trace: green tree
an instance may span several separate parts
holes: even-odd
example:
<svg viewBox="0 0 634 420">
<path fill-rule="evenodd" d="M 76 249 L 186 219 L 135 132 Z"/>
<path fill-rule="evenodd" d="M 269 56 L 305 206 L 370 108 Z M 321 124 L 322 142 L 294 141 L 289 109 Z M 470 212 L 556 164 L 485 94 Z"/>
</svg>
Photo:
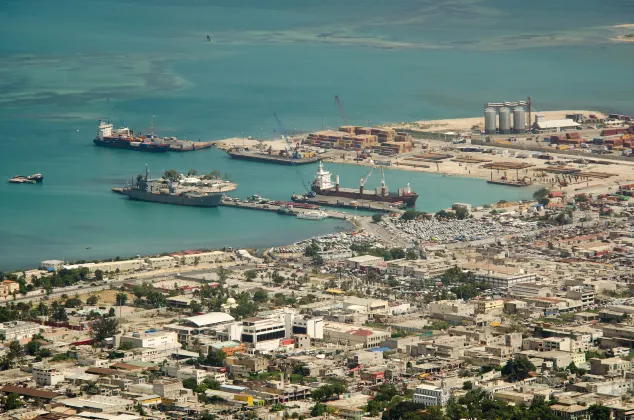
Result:
<svg viewBox="0 0 634 420">
<path fill-rule="evenodd" d="M 253 281 L 257 276 L 257 270 L 253 269 L 252 269 L 244 272 L 244 276 L 246 280 L 247 281 Z"/>
<path fill-rule="evenodd" d="M 128 340 L 121 342 L 118 348 L 118 350 L 124 351 L 128 351 L 133 349 L 134 347 L 134 343 L 131 341 L 126 341 Z"/>
<path fill-rule="evenodd" d="M 305 365 L 301 363 L 297 363 L 293 368 L 293 374 L 302 375 L 300 376 L 306 377 L 310 375 L 310 369 Z"/>
<path fill-rule="evenodd" d="M 52 303 L 52 311 L 51 318 L 55 321 L 59 322 L 63 322 L 68 321 L 68 316 L 67 316 L 65 308 L 56 301 Z"/>
<path fill-rule="evenodd" d="M 268 295 L 266 291 L 262 289 L 258 289 L 254 292 L 253 297 L 254 302 L 262 303 L 266 302 L 268 299 Z"/>
<path fill-rule="evenodd" d="M 192 300 L 189 305 L 191 312 L 194 314 L 198 313 L 203 312 L 203 307 L 201 303 L 195 300 Z"/>
<path fill-rule="evenodd" d="M 198 384 L 195 378 L 188 378 L 183 380 L 183 386 L 184 388 L 194 390 L 198 385 Z"/>
<path fill-rule="evenodd" d="M 41 345 L 37 339 L 33 339 L 27 343 L 24 347 L 24 349 L 25 353 L 31 356 L 34 356 L 38 354 L 40 350 L 41 346 Z"/>
<path fill-rule="evenodd" d="M 510 359 L 502 369 L 501 373 L 509 382 L 513 382 L 525 379 L 529 376 L 529 371 L 535 371 L 535 367 L 531 361 L 524 355 L 517 355 L 512 359 Z"/>
<path fill-rule="evenodd" d="M 406 253 L 406 259 L 409 260 L 416 260 L 419 258 L 419 254 L 418 251 L 413 248 L 409 248 Z"/>
<path fill-rule="evenodd" d="M 96 343 L 102 343 L 105 339 L 113 336 L 117 333 L 119 325 L 117 319 L 114 317 L 104 317 L 93 321 L 92 326 L 92 336 Z"/>
<path fill-rule="evenodd" d="M 95 270 L 94 274 L 95 280 L 99 281 L 103 281 L 104 277 L 104 273 L 102 270 L 98 269 L 99 270 Z"/>
<path fill-rule="evenodd" d="M 317 402 L 311 409 L 310 413 L 312 417 L 318 417 L 323 416 L 326 412 L 326 407 L 323 403 Z"/>
<path fill-rule="evenodd" d="M 194 176 L 198 175 L 198 171 L 194 168 L 190 168 L 187 174 L 189 176 Z"/>
<path fill-rule="evenodd" d="M 128 299 L 128 295 L 125 293 L 121 292 L 116 294 L 116 305 L 124 305 L 126 304 Z"/>
<path fill-rule="evenodd" d="M 452 208 L 454 210 L 456 219 L 461 220 L 463 220 L 469 218 L 469 212 L 467 207 L 462 205 L 453 205 Z"/>
<path fill-rule="evenodd" d="M 610 420 L 611 416 L 611 412 L 610 408 L 600 405 L 594 404 L 588 408 L 588 412 L 590 415 L 591 420 Z"/>
<path fill-rule="evenodd" d="M 67 308 L 74 308 L 79 307 L 84 303 L 78 297 L 75 297 L 67 299 L 64 305 Z"/>
<path fill-rule="evenodd" d="M 164 179 L 174 182 L 180 179 L 180 173 L 173 169 L 169 169 L 169 170 L 164 171 L 163 175 Z"/>
<path fill-rule="evenodd" d="M 223 351 L 219 350 L 210 350 L 205 360 L 206 364 L 216 367 L 224 367 L 225 365 L 226 355 Z"/>
<path fill-rule="evenodd" d="M 92 306 L 97 304 L 99 300 L 99 297 L 95 295 L 91 295 L 86 301 L 87 304 Z"/>
<path fill-rule="evenodd" d="M 542 187 L 534 192 L 533 195 L 533 199 L 538 202 L 543 199 L 548 197 L 550 193 L 550 191 L 546 188 Z"/>
<path fill-rule="evenodd" d="M 406 210 L 401 216 L 401 220 L 408 221 L 414 220 L 418 218 L 422 215 L 422 213 L 418 211 L 409 209 L 411 210 Z"/>
<path fill-rule="evenodd" d="M 314 255 L 311 260 L 312 264 L 316 266 L 321 266 L 324 264 L 324 260 L 322 256 L 320 255 Z"/>
<path fill-rule="evenodd" d="M 382 214 L 378 213 L 376 213 L 372 215 L 372 221 L 375 223 L 379 223 L 382 219 Z"/>
<path fill-rule="evenodd" d="M 23 405 L 19 395 L 16 393 L 12 393 L 7 396 L 7 397 L 4 404 L 4 411 L 8 411 L 16 409 L 23 407 L 21 406 Z"/>
<path fill-rule="evenodd" d="M 471 381 L 467 381 L 463 383 L 462 389 L 465 390 L 469 390 L 473 389 L 473 383 Z"/>
<path fill-rule="evenodd" d="M 392 407 L 388 410 L 384 411 L 382 416 L 382 420 L 418 420 L 423 418 L 421 411 L 427 407 L 422 404 L 411 402 L 413 401 L 401 401 Z"/>
</svg>

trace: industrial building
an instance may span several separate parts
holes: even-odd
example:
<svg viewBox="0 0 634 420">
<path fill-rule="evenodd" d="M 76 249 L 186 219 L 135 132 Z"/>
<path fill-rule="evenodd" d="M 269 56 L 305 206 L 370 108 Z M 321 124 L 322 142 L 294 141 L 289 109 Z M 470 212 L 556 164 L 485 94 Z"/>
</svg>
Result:
<svg viewBox="0 0 634 420">
<path fill-rule="evenodd" d="M 235 320 L 231 315 L 221 312 L 212 312 L 207 314 L 190 317 L 183 319 L 180 323 L 168 324 L 164 328 L 169 331 L 175 331 L 178 335 L 178 342 L 188 345 L 192 345 L 193 340 L 200 334 L 207 334 L 219 327 L 224 325 L 233 323 Z"/>
<path fill-rule="evenodd" d="M 373 329 L 366 327 L 360 328 L 352 326 L 348 324 L 334 323 L 327 323 L 324 328 L 324 340 L 334 343 L 357 346 L 361 348 L 370 348 L 379 347 L 381 342 L 390 338 L 391 338 L 391 333 L 386 331 Z"/>
<path fill-rule="evenodd" d="M 120 337 L 120 343 L 128 342 L 135 348 L 160 348 L 179 349 L 183 346 L 178 341 L 178 334 L 174 331 L 150 331 L 141 333 L 135 332 L 128 333 Z"/>
<path fill-rule="evenodd" d="M 506 102 L 488 103 L 485 105 L 484 116 L 485 134 L 495 134 L 524 133 L 531 124 L 531 98 L 529 97 L 526 101 Z M 527 112 L 529 121 L 530 122 L 526 122 Z"/>
<path fill-rule="evenodd" d="M 521 283 L 535 283 L 537 280 L 537 276 L 531 273 L 527 273 L 522 269 L 516 267 L 488 265 L 472 264 L 468 264 L 462 267 L 472 272 L 475 281 L 490 283 L 493 289 L 507 289 L 512 286 Z"/>
<path fill-rule="evenodd" d="M 422 384 L 417 387 L 414 392 L 413 398 L 413 402 L 425 405 L 426 406 L 445 406 L 449 399 L 449 392 L 441 387 L 429 384 Z"/>
<path fill-rule="evenodd" d="M 18 340 L 18 341 L 27 338 L 31 338 L 35 334 L 40 333 L 43 328 L 47 328 L 35 323 L 30 322 L 18 321 L 8 321 L 10 322 L 0 323 L 0 334 L 4 336 L 4 341 L 7 342 Z"/>
<path fill-rule="evenodd" d="M 103 272 L 123 272 L 143 269 L 147 265 L 143 259 L 133 259 L 135 260 L 115 261 L 96 263 L 86 263 L 70 265 L 63 265 L 63 268 L 70 270 L 74 269 L 87 268 L 91 274 L 99 270 Z"/>
<path fill-rule="evenodd" d="M 55 368 L 42 365 L 34 365 L 32 372 L 33 378 L 38 386 L 54 386 L 59 383 L 64 381 L 64 374 L 56 370 Z"/>
</svg>

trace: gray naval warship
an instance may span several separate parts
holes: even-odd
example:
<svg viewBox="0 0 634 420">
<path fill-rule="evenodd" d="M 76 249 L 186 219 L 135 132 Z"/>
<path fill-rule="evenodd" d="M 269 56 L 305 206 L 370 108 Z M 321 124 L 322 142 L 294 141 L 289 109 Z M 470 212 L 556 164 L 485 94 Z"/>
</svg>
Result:
<svg viewBox="0 0 634 420">
<path fill-rule="evenodd" d="M 195 176 L 187 176 L 180 174 L 178 179 L 168 179 L 164 178 L 150 179 L 147 166 L 145 176 L 137 176 L 136 183 L 124 188 L 113 188 L 114 192 L 128 196 L 129 199 L 134 200 L 187 206 L 206 207 L 217 207 L 225 193 L 236 189 L 236 184 L 221 180 Z"/>
</svg>

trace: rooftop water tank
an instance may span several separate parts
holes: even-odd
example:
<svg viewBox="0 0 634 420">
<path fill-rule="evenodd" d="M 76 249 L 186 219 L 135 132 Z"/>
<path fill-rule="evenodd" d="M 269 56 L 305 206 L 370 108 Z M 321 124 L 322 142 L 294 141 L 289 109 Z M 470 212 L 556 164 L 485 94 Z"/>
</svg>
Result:
<svg viewBox="0 0 634 420">
<path fill-rule="evenodd" d="M 511 133 L 511 112 L 508 107 L 504 107 L 499 109 L 499 132 L 504 134 Z"/>
<path fill-rule="evenodd" d="M 526 130 L 526 113 L 523 107 L 516 107 L 513 111 L 513 127 L 515 133 L 524 133 Z"/>
<path fill-rule="evenodd" d="M 495 134 L 496 132 L 496 112 L 495 108 L 486 108 L 484 112 L 485 124 L 485 133 L 488 134 Z"/>
</svg>

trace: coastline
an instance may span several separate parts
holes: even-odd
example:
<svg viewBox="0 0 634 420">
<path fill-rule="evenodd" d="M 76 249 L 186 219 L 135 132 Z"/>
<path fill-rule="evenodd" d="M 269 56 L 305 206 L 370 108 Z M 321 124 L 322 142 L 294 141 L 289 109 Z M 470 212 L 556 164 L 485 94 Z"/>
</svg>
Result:
<svg viewBox="0 0 634 420">
<path fill-rule="evenodd" d="M 534 166 L 516 171 L 493 170 L 482 168 L 484 161 L 475 163 L 459 162 L 449 159 L 442 160 L 437 163 L 432 161 L 418 162 L 428 166 L 427 168 L 401 165 L 407 156 L 389 159 L 395 163 L 386 169 L 414 172 L 436 174 L 447 177 L 471 178 L 486 181 L 492 177 L 496 180 L 505 175 L 511 180 L 528 176 L 534 180 L 531 186 L 525 187 L 527 198 L 531 195 L 531 190 L 541 186 L 546 186 L 552 189 L 565 191 L 570 194 L 581 193 L 602 193 L 614 190 L 618 183 L 634 183 L 634 163 L 613 161 L 608 165 L 593 164 L 584 166 L 583 171 L 608 172 L 614 176 L 604 179 L 599 179 L 562 186 L 552 181 L 555 175 L 551 174 L 546 177 L 534 176 L 534 169 L 547 168 L 544 160 L 533 158 L 530 150 L 522 150 L 529 156 L 524 159 L 508 156 L 506 151 L 519 152 L 506 149 L 495 143 L 488 144 L 484 147 L 497 149 L 498 154 L 464 153 L 457 150 L 460 145 L 455 145 L 439 140 L 422 140 L 429 146 L 426 150 L 416 149 L 415 154 L 430 152 L 447 153 L 460 158 L 478 158 L 493 162 L 514 162 L 528 164 Z M 281 138 L 264 140 L 234 137 L 215 141 L 214 146 L 220 149 L 227 148 L 233 145 L 251 147 L 262 145 L 266 147 L 272 146 L 276 150 L 282 150 L 288 146 Z M 327 162 L 350 164 L 369 167 L 371 163 L 354 161 L 355 152 L 337 151 L 328 150 L 323 159 Z M 472 118 L 464 118 L 427 121 L 426 124 L 438 127 L 465 127 L 470 130 L 472 121 L 483 121 L 482 116 Z M 542 112 L 552 118 L 577 111 L 562 110 Z M 555 149 L 547 152 L 559 159 L 572 160 L 575 156 L 558 154 Z M 280 245 L 279 243 L 261 244 L 257 247 L 261 249 Z M 233 243 L 227 239 L 226 245 L 236 247 L 242 242 L 238 239 Z M 404 127 L 414 123 L 394 123 L 386 126 Z M 99 253 L 94 259 L 107 258 L 110 254 L 104 253 L 102 257 Z M 297 240 L 308 239 L 315 236 L 309 233 Z M 166 250 L 150 251 L 148 255 L 155 255 Z M 601 114 L 593 111 L 578 111 L 584 113 Z M 430 126 L 421 130 L 433 131 Z M 591 155 L 585 157 L 600 160 Z M 196 244 L 192 242 L 192 247 L 197 248 Z M 141 255 L 146 254 L 139 249 Z"/>
</svg>

